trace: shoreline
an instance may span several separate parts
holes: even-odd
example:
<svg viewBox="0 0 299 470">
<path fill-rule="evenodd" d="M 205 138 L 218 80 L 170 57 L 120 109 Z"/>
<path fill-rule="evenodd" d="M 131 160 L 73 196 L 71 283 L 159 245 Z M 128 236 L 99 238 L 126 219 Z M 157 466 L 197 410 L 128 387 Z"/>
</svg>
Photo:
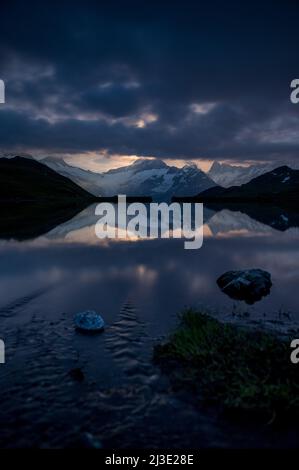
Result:
<svg viewBox="0 0 299 470">
<path fill-rule="evenodd" d="M 254 419 L 265 424 L 280 423 L 292 423 L 299 415 L 299 383 L 298 370 L 290 359 L 291 353 L 290 342 L 271 332 L 252 330 L 233 324 L 222 323 L 206 312 L 189 309 L 181 312 L 179 325 L 166 342 L 155 346 L 153 360 L 170 379 L 172 386 L 175 390 L 184 390 L 191 392 L 196 402 L 202 405 L 215 408 L 220 414 L 230 418 L 238 418 L 245 422 Z"/>
</svg>

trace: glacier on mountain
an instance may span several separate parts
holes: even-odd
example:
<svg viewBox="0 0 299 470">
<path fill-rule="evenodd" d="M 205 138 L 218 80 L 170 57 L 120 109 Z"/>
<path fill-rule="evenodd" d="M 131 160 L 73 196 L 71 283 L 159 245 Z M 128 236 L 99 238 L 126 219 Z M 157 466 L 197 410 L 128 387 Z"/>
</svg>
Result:
<svg viewBox="0 0 299 470">
<path fill-rule="evenodd" d="M 89 191 L 98 196 L 110 196 L 120 194 L 125 194 L 128 196 L 142 196 L 147 195 L 151 196 L 155 199 L 169 199 L 173 196 L 192 196 L 215 185 L 212 179 L 201 170 L 194 164 L 188 164 L 181 168 L 170 166 L 161 160 L 157 159 L 146 159 L 140 158 L 130 165 L 100 173 L 91 172 L 70 165 L 64 161 L 48 157 L 42 161 L 53 169 L 70 178 L 78 184 Z"/>
</svg>

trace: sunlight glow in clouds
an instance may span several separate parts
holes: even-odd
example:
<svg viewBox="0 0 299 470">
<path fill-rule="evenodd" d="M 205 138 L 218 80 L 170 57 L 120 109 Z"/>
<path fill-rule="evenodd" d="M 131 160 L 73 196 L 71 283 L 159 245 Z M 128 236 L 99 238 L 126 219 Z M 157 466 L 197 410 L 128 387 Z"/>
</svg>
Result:
<svg viewBox="0 0 299 470">
<path fill-rule="evenodd" d="M 157 121 L 158 120 L 158 116 L 152 113 L 146 113 L 141 116 L 141 118 L 137 121 L 136 126 L 139 128 L 143 128 L 147 126 L 149 124 Z"/>
<path fill-rule="evenodd" d="M 155 157 L 180 165 L 179 161 L 194 161 L 202 167 L 215 160 L 242 163 L 249 161 L 262 162 L 280 159 L 289 162 L 296 160 L 299 154 L 299 142 L 295 135 L 299 125 L 299 109 L 289 101 L 289 84 L 297 69 L 298 3 L 275 2 L 269 10 L 253 0 L 248 9 L 234 5 L 229 16 L 223 2 L 192 3 L 192 7 L 184 9 L 176 2 L 143 5 L 142 12 L 136 6 L 119 6 L 112 2 L 71 3 L 61 0 L 58 14 L 51 2 L 37 2 L 34 8 L 17 0 L 3 6 L 0 39 L 2 57 L 1 76 L 9 90 L 9 100 L 0 109 L 0 139 L 2 152 L 17 152 L 39 155 L 73 156 L 74 164 L 99 171 L 125 164 L 139 157 Z M 13 27 L 21 14 L 22 21 L 18 28 Z M 90 158 L 89 166 L 83 159 Z"/>
<path fill-rule="evenodd" d="M 190 107 L 193 112 L 199 114 L 204 114 L 202 115 L 209 113 L 216 105 L 216 103 L 206 103 L 202 104 L 193 103 Z"/>
</svg>

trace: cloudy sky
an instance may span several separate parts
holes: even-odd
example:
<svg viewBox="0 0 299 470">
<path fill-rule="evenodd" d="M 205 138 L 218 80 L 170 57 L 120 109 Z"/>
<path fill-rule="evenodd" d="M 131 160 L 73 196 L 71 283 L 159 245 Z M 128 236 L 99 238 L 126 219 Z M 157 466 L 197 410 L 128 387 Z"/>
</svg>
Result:
<svg viewBox="0 0 299 470">
<path fill-rule="evenodd" d="M 122 1 L 10 1 L 1 2 L 0 53 L 0 77 L 6 83 L 6 103 L 0 106 L 0 145 L 2 151 L 64 156 L 85 167 L 112 167 L 125 164 L 140 156 L 161 158 L 176 163 L 191 160 L 206 164 L 213 160 L 239 162 L 279 160 L 289 161 L 299 159 L 299 105 L 290 103 L 290 81 L 299 77 L 299 5 L 296 0 L 240 1 Z"/>
</svg>

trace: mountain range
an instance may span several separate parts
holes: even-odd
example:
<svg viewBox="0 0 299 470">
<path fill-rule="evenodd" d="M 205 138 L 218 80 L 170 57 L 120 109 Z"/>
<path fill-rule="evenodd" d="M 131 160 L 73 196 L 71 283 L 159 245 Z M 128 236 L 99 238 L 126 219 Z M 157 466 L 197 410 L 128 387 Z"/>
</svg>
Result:
<svg viewBox="0 0 299 470">
<path fill-rule="evenodd" d="M 83 198 L 91 198 L 99 196 L 107 197 L 125 193 L 128 197 L 137 196 L 151 196 L 156 200 L 167 200 L 173 197 L 200 197 L 206 200 L 237 200 L 242 201 L 263 200 L 294 199 L 297 189 L 299 170 L 295 170 L 283 165 L 278 168 L 269 170 L 275 163 L 246 167 L 234 166 L 215 162 L 207 174 L 192 163 L 180 168 L 168 165 L 160 159 L 148 159 L 140 158 L 130 165 L 100 173 L 90 171 L 71 165 L 62 159 L 47 157 L 41 160 L 37 160 L 28 155 L 21 156 L 5 155 L 5 158 L 0 158 L 0 179 L 1 183 L 0 194 L 1 199 L 32 199 L 64 199 L 68 197 Z M 235 182 L 233 186 L 226 187 L 229 181 Z M 216 184 L 215 180 L 222 181 L 222 185 Z"/>
<path fill-rule="evenodd" d="M 78 185 L 86 190 L 96 196 L 101 195 L 99 188 L 99 182 L 100 174 L 92 171 L 85 170 L 76 166 L 69 165 L 63 158 L 46 157 L 39 161 L 46 165 L 53 170 L 62 175 L 70 179 Z"/>
<path fill-rule="evenodd" d="M 276 167 L 280 165 L 276 163 L 259 164 L 257 165 L 243 166 L 237 166 L 224 163 L 220 163 L 215 160 L 207 174 L 216 184 L 226 188 L 235 185 L 240 185 L 244 184 L 248 182 L 254 178 L 274 169 Z"/>
<path fill-rule="evenodd" d="M 97 196 L 110 196 L 118 194 L 125 194 L 128 196 L 140 196 L 149 195 L 157 199 L 166 199 L 170 198 L 175 194 L 189 196 L 196 194 L 199 190 L 202 191 L 216 185 L 214 181 L 194 164 L 190 164 L 186 165 L 182 168 L 168 165 L 159 159 L 138 159 L 133 164 L 101 173 L 97 173 L 84 170 L 80 168 L 71 166 L 63 160 L 49 157 L 42 160 L 42 162 L 61 174 L 70 178 L 75 182 L 90 192 Z"/>
<path fill-rule="evenodd" d="M 89 185 L 94 177 L 101 179 L 103 194 L 118 194 L 122 192 L 128 195 L 152 194 L 157 198 L 181 191 L 184 196 L 178 199 L 182 201 L 186 193 L 193 194 L 201 187 L 209 187 L 196 196 L 185 199 L 205 202 L 204 219 L 209 218 L 214 211 L 228 209 L 246 214 L 251 218 L 278 230 L 286 230 L 290 227 L 299 226 L 297 206 L 299 183 L 299 171 L 284 165 L 261 175 L 244 184 L 227 188 L 217 186 L 200 170 L 194 165 L 189 165 L 182 168 L 170 167 L 159 160 L 140 160 L 129 166 L 115 170 L 111 170 L 101 175 L 73 167 L 62 161 L 50 161 L 59 170 L 72 175 L 74 179 L 86 181 L 85 174 L 90 177 Z M 0 201 L 6 203 L 2 205 L 3 216 L 0 222 L 0 237 L 9 238 L 13 237 L 23 239 L 36 236 L 70 219 L 83 209 L 99 199 L 66 176 L 59 173 L 41 161 L 25 156 L 10 156 L 5 158 L 0 158 Z M 273 204 L 261 204 L 261 202 L 271 203 Z"/>
<path fill-rule="evenodd" d="M 224 188 L 220 186 L 216 186 L 200 193 L 197 197 L 204 202 L 260 202 L 284 203 L 293 204 L 298 202 L 299 182 L 299 170 L 294 170 L 289 167 L 284 165 L 257 177 L 253 179 L 249 182 L 240 186 L 233 186 L 229 188 Z"/>
<path fill-rule="evenodd" d="M 167 200 L 174 196 L 193 196 L 210 188 L 220 186 L 226 188 L 233 186 L 240 186 L 249 182 L 253 179 L 266 173 L 280 165 L 274 162 L 247 166 L 237 166 L 224 163 L 214 162 L 206 174 L 194 164 L 189 164 L 180 168 L 168 165 L 160 159 L 150 159 L 140 158 L 130 165 L 110 170 L 102 173 L 98 173 L 73 166 L 61 159 L 47 157 L 41 161 L 59 173 L 71 179 L 80 186 L 95 195 L 105 197 L 123 193 L 129 196 L 137 196 L 150 195 L 156 200 Z"/>
</svg>

